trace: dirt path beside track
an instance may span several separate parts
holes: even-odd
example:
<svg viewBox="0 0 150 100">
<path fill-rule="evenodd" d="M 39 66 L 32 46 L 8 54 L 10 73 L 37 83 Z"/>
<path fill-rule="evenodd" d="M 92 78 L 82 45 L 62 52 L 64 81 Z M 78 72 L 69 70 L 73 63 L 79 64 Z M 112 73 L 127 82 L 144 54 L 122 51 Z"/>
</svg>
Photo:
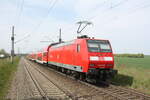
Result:
<svg viewBox="0 0 150 100">
<path fill-rule="evenodd" d="M 13 80 L 11 85 L 11 89 L 10 89 L 8 94 L 6 98 L 12 100 L 23 100 L 25 98 L 30 98 L 32 96 L 31 92 L 31 88 L 29 88 L 29 81 L 27 76 L 22 65 L 23 65 L 23 59 L 21 59 L 19 63 L 18 69 Z"/>
</svg>

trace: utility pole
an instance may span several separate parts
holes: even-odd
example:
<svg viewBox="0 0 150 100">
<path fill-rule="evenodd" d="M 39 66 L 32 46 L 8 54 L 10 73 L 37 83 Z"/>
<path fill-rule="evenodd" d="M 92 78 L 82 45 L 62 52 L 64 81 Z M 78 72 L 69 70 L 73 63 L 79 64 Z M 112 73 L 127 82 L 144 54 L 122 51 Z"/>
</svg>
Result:
<svg viewBox="0 0 150 100">
<path fill-rule="evenodd" d="M 62 41 L 61 36 L 61 27 L 59 30 L 59 43 L 63 42 Z"/>
<path fill-rule="evenodd" d="M 11 62 L 13 63 L 14 51 L 14 26 L 12 26 L 12 35 L 11 39 L 12 43 L 11 56 Z"/>
</svg>

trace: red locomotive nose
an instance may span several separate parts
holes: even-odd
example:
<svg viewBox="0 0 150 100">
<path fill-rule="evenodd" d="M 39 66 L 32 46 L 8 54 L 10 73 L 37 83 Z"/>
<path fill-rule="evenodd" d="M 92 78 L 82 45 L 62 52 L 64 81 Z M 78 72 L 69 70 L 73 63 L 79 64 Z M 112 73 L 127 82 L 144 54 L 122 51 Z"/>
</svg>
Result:
<svg viewBox="0 0 150 100">
<path fill-rule="evenodd" d="M 114 64 L 114 60 L 111 47 L 109 41 L 105 40 L 87 40 L 88 46 L 89 56 L 88 54 L 89 58 L 89 67 L 92 68 L 113 68 Z"/>
<path fill-rule="evenodd" d="M 110 57 L 106 56 L 108 57 L 104 56 L 105 57 L 97 56 L 90 56 L 89 59 L 89 67 L 92 68 L 113 68 L 114 64 L 113 57 L 112 57 L 108 56 Z"/>
</svg>

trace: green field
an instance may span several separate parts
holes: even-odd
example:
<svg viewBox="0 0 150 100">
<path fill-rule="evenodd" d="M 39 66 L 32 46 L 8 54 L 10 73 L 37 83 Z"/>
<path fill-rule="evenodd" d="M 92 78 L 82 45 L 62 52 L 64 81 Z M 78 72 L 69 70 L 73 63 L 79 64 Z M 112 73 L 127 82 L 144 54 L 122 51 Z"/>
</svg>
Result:
<svg viewBox="0 0 150 100">
<path fill-rule="evenodd" d="M 6 59 L 0 59 L 0 100 L 4 100 L 5 95 L 6 95 L 9 88 L 10 82 L 12 78 L 14 72 L 16 71 L 19 60 L 19 59 L 17 56 L 14 60 L 14 62 L 15 63 L 11 64 L 10 60 Z"/>
<path fill-rule="evenodd" d="M 122 57 L 115 57 L 115 62 L 116 66 L 119 66 L 117 67 L 121 66 L 122 68 L 122 66 L 127 67 L 135 67 L 142 68 L 146 68 L 150 69 L 150 56 L 146 56 L 143 58 L 136 58 Z"/>
<path fill-rule="evenodd" d="M 115 67 L 118 71 L 118 75 L 112 80 L 115 82 L 122 86 L 123 86 L 136 89 L 143 92 L 150 94 L 150 56 L 146 56 L 143 58 L 137 58 L 121 57 L 115 57 Z"/>
</svg>

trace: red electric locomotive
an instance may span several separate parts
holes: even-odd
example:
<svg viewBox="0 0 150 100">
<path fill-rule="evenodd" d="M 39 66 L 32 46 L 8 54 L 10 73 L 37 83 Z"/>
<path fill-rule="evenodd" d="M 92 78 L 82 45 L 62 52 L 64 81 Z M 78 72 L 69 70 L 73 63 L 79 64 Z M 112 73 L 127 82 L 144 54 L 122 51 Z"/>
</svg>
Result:
<svg viewBox="0 0 150 100">
<path fill-rule="evenodd" d="M 108 40 L 104 40 L 91 38 L 80 38 L 67 42 L 56 44 L 52 46 L 48 49 L 48 64 L 59 66 L 58 68 L 62 69 L 60 70 L 67 73 L 72 73 L 74 74 L 76 78 L 87 79 L 85 78 L 92 79 L 100 79 L 105 80 L 109 78 L 115 76 L 113 75 L 117 74 L 117 70 L 115 70 L 113 69 L 114 65 L 114 59 L 112 49 L 109 41 Z"/>
</svg>

